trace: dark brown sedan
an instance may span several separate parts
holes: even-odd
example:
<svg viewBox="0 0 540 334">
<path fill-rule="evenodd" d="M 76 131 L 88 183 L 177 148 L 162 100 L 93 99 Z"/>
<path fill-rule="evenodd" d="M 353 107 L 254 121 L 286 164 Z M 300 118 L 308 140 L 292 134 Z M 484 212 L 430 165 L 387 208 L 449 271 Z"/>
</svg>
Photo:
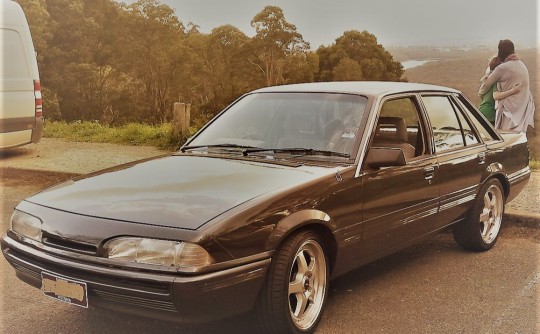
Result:
<svg viewBox="0 0 540 334">
<path fill-rule="evenodd" d="M 505 203 L 513 199 L 525 186 L 530 176 L 526 136 L 519 133 L 497 133 L 459 91 L 439 86 L 382 82 L 338 82 L 269 87 L 242 96 L 196 134 L 180 151 L 169 156 L 126 165 L 50 188 L 21 202 L 16 208 L 9 229 L 1 241 L 2 251 L 20 279 L 42 290 L 45 295 L 82 307 L 92 305 L 155 318 L 187 322 L 208 321 L 251 311 L 258 313 L 262 331 L 270 333 L 312 333 L 321 317 L 330 279 L 450 227 L 458 244 L 473 251 L 486 251 L 495 244 L 501 226 Z"/>
</svg>

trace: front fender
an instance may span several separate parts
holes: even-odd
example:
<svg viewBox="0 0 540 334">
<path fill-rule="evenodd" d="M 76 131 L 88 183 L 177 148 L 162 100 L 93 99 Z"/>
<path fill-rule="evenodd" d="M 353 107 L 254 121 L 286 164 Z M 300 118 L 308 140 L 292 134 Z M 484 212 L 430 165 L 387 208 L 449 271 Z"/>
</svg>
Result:
<svg viewBox="0 0 540 334">
<path fill-rule="evenodd" d="M 336 226 L 329 215 L 322 211 L 314 209 L 305 209 L 291 214 L 285 217 L 276 225 L 268 239 L 267 244 L 267 249 L 276 249 L 281 242 L 294 231 L 305 226 L 314 224 L 323 226 L 331 232 L 331 233 L 336 230 Z"/>
</svg>

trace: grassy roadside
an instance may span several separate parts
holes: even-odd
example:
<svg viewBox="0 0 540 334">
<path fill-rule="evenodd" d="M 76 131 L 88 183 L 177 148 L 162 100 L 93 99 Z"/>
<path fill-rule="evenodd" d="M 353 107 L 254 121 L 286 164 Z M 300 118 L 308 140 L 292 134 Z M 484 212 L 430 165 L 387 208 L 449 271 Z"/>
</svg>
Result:
<svg viewBox="0 0 540 334">
<path fill-rule="evenodd" d="M 173 149 L 178 147 L 179 143 L 183 141 L 182 138 L 174 138 L 171 124 L 152 125 L 132 123 L 118 127 L 114 127 L 93 122 L 75 122 L 71 123 L 61 122 L 52 122 L 46 121 L 44 128 L 44 136 L 51 138 L 60 138 L 73 141 L 103 143 L 112 143 L 128 145 L 139 145 L 154 146 L 163 149 Z"/>
</svg>

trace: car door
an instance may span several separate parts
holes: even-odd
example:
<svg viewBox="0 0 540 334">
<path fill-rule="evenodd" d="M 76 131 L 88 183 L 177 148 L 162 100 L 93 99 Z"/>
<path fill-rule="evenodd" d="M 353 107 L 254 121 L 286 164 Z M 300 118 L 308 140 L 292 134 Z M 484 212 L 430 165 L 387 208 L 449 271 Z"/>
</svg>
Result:
<svg viewBox="0 0 540 334">
<path fill-rule="evenodd" d="M 440 204 L 439 215 L 437 222 L 438 227 L 443 227 L 455 221 L 465 217 L 472 202 L 475 198 L 485 166 L 485 146 L 479 139 L 468 119 L 464 116 L 463 112 L 456 102 L 450 95 L 429 95 L 425 94 L 421 99 L 430 122 L 433 139 L 433 145 L 439 167 Z"/>
<path fill-rule="evenodd" d="M 364 232 L 363 241 L 360 247 L 360 254 L 374 258 L 387 254 L 410 243 L 433 230 L 438 208 L 438 198 L 439 192 L 437 159 L 431 152 L 431 146 L 427 138 L 426 124 L 423 119 L 418 99 L 415 94 L 387 98 L 382 102 L 377 121 L 370 143 L 370 147 L 382 147 L 399 148 L 404 151 L 409 151 L 408 146 L 414 147 L 413 154 L 406 157 L 406 165 L 375 169 L 371 168 L 364 163 L 362 167 L 363 199 L 363 218 Z M 403 130 L 383 123 L 403 123 L 403 119 L 406 125 L 406 139 L 403 134 Z M 393 136 L 402 138 L 391 138 Z M 404 138 L 407 142 L 403 143 Z"/>
</svg>

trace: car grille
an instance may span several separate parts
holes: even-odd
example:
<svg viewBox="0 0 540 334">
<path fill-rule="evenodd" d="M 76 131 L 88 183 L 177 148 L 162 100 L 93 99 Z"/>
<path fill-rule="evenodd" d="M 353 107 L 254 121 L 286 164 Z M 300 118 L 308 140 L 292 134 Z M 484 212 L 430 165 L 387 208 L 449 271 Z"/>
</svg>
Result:
<svg viewBox="0 0 540 334">
<path fill-rule="evenodd" d="M 95 255 L 97 252 L 97 247 L 93 245 L 77 242 L 65 239 L 46 233 L 43 234 L 42 242 L 46 245 L 66 250 L 73 251 L 81 253 Z"/>
<path fill-rule="evenodd" d="M 12 263 L 13 266 L 15 270 L 19 271 L 26 275 L 31 277 L 37 280 L 41 280 L 41 273 L 24 267 L 20 265 L 17 263 Z"/>
<path fill-rule="evenodd" d="M 161 300 L 156 300 L 133 296 L 115 293 L 94 288 L 90 290 L 94 294 L 105 300 L 113 302 L 133 305 L 141 307 L 154 309 L 163 311 L 176 312 L 176 309 L 174 305 L 171 301 Z"/>
</svg>

